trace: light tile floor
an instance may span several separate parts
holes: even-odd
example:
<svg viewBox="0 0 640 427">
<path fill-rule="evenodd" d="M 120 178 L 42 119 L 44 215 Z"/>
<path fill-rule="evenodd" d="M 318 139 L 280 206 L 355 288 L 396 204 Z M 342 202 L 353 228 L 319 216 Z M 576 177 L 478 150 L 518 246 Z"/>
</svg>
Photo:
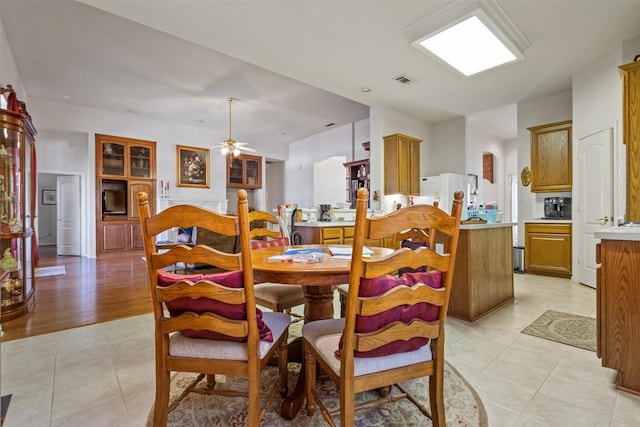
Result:
<svg viewBox="0 0 640 427">
<path fill-rule="evenodd" d="M 526 274 L 515 274 L 516 301 L 473 323 L 449 318 L 447 326 L 446 358 L 462 373 L 478 392 L 488 412 L 490 426 L 602 426 L 619 427 L 640 425 L 640 398 L 614 389 L 615 372 L 600 365 L 595 353 L 521 334 L 520 331 L 548 309 L 595 317 L 595 290 L 566 280 Z M 1 393 L 13 395 L 5 423 L 6 427 L 23 426 L 144 426 L 154 395 L 153 328 L 151 315 L 130 318 L 2 343 Z"/>
</svg>

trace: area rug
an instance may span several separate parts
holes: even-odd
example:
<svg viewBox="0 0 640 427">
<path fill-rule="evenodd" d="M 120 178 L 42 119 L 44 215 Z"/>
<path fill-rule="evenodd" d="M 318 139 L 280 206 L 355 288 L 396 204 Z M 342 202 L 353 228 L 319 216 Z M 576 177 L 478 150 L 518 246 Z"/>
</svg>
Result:
<svg viewBox="0 0 640 427">
<path fill-rule="evenodd" d="M 167 427 L 192 426 L 245 426 L 247 422 L 247 398 L 228 398 L 190 393 L 169 416 Z M 476 392 L 453 366 L 445 364 L 445 410 L 447 426 L 488 427 L 487 414 L 482 402 Z M 432 423 L 411 403 L 405 399 L 356 413 L 356 426 L 428 426 Z M 318 408 L 313 417 L 308 417 L 304 406 L 293 421 L 286 420 L 279 415 L 281 399 L 277 393 L 260 425 L 265 426 L 323 426 L 327 425 Z M 339 407 L 339 396 L 331 380 L 317 382 L 319 394 L 324 397 L 328 407 Z M 429 398 L 426 379 L 419 379 L 404 383 L 414 394 L 420 400 L 428 407 Z M 180 373 L 173 376 L 171 388 L 171 401 L 194 379 L 195 374 Z M 245 378 L 217 376 L 218 381 L 225 381 L 221 388 L 240 388 L 246 390 L 247 382 Z M 266 367 L 262 377 L 262 384 L 272 385 L 277 379 L 277 367 Z M 293 390 L 301 364 L 289 363 L 289 389 Z M 356 404 L 372 397 L 379 397 L 376 391 L 356 395 Z M 147 419 L 146 427 L 153 427 L 153 407 Z M 395 387 L 391 393 L 399 393 Z"/>
<path fill-rule="evenodd" d="M 522 333 L 591 351 L 596 351 L 596 319 L 589 317 L 554 311 L 549 309 L 538 318 L 538 319 L 521 331 Z"/>
<path fill-rule="evenodd" d="M 35 277 L 44 277 L 62 275 L 66 274 L 65 266 L 52 266 L 48 267 L 41 267 L 35 268 Z"/>
</svg>

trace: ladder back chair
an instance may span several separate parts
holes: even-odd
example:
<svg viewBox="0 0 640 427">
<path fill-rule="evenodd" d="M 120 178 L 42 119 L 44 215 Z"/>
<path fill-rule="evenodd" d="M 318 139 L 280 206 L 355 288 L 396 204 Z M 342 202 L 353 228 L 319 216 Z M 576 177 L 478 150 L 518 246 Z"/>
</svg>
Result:
<svg viewBox="0 0 640 427">
<path fill-rule="evenodd" d="M 358 190 L 355 225 L 346 318 L 321 320 L 305 324 L 302 331 L 305 360 L 307 414 L 313 415 L 317 404 L 328 424 L 335 425 L 333 418 L 339 415 L 341 427 L 353 426 L 356 411 L 407 398 L 436 426 L 445 426 L 443 386 L 445 322 L 458 243 L 463 192 L 456 192 L 451 215 L 433 206 L 419 205 L 403 208 L 382 217 L 366 218 L 368 191 L 363 188 Z M 421 230 L 427 229 L 436 240 L 430 247 L 398 248 L 391 254 L 382 258 L 367 258 L 362 256 L 362 249 L 367 239 L 379 239 L 413 228 Z M 340 409 L 330 412 L 316 391 L 316 363 L 340 391 Z M 430 410 L 418 400 L 400 383 L 422 377 L 429 377 Z M 387 390 L 394 385 L 400 392 L 381 393 L 381 398 L 355 405 L 354 394 L 377 389 Z M 398 276 L 392 274 L 404 267 L 415 269 L 426 266 L 425 271 L 408 273 Z"/>
<path fill-rule="evenodd" d="M 147 193 L 138 193 L 140 219 L 148 272 L 148 278 L 152 297 L 155 328 L 156 389 L 153 426 L 165 426 L 169 414 L 189 392 L 227 396 L 244 396 L 248 398 L 248 426 L 258 426 L 277 391 L 284 396 L 287 390 L 287 342 L 290 317 L 283 313 L 260 312 L 256 307 L 250 249 L 249 224 L 246 190 L 238 190 L 238 216 L 223 215 L 203 208 L 187 205 L 172 206 L 156 215 L 151 214 Z M 238 236 L 241 253 L 226 253 L 205 245 L 178 245 L 163 253 L 157 251 L 155 243 L 161 233 L 174 227 L 189 227 L 193 226 L 229 236 Z M 173 403 L 169 404 L 170 376 L 172 371 L 196 373 L 197 377 Z M 165 270 L 176 263 L 194 264 L 200 262 L 226 271 L 220 273 L 181 275 L 171 273 Z M 277 351 L 279 378 L 268 390 L 265 396 L 261 395 L 261 372 Z M 216 388 L 215 374 L 248 377 L 248 390 L 227 390 Z M 266 401 L 260 407 L 262 396 Z M 199 385 L 205 377 L 206 383 Z"/>
<path fill-rule="evenodd" d="M 279 213 L 278 217 L 264 211 L 256 210 L 249 212 L 251 247 L 253 249 L 276 246 L 288 246 L 290 242 L 286 227 L 281 220 L 281 208 L 279 207 Z M 255 298 L 257 304 L 276 312 L 284 312 L 295 316 L 302 320 L 302 317 L 296 314 L 291 312 L 291 308 L 304 304 L 305 301 L 301 286 L 272 283 L 257 283 L 255 287 Z"/>
</svg>

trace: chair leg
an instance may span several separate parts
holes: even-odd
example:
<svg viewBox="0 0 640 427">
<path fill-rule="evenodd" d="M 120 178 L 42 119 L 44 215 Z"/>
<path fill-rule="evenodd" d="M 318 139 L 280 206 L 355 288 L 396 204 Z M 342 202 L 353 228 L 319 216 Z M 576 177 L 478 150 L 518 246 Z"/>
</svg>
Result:
<svg viewBox="0 0 640 427">
<path fill-rule="evenodd" d="M 307 344 L 303 340 L 304 352 L 305 383 L 306 406 L 307 416 L 313 416 L 315 411 L 315 403 L 313 393 L 316 387 L 316 362 L 312 353 L 306 348 Z"/>
<path fill-rule="evenodd" d="M 207 390 L 212 390 L 214 389 L 216 385 L 215 374 L 207 374 L 206 377 L 206 386 Z"/>
<path fill-rule="evenodd" d="M 353 387 L 343 387 L 340 393 L 340 422 L 341 427 L 354 427 L 355 423 L 355 400 L 354 396 Z M 343 382 L 343 379 L 340 380 Z"/>
<path fill-rule="evenodd" d="M 435 361 L 436 365 L 433 373 L 429 378 L 429 389 L 432 425 L 435 427 L 445 427 L 446 423 L 444 404 L 443 378 L 444 374 L 443 361 Z"/>
<path fill-rule="evenodd" d="M 260 375 L 260 371 L 258 367 L 252 367 L 257 372 L 251 372 L 252 368 L 249 368 L 248 385 L 248 412 L 247 425 L 250 427 L 258 427 L 260 420 L 260 410 L 261 412 L 260 403 L 261 394 Z"/>
<path fill-rule="evenodd" d="M 280 393 L 282 397 L 286 396 L 288 392 L 288 332 L 287 336 L 283 338 L 279 347 L 278 352 L 278 362 L 280 389 Z"/>
<path fill-rule="evenodd" d="M 153 426 L 166 426 L 168 418 L 169 397 L 170 389 L 170 372 L 156 372 L 156 393 L 154 409 L 154 419 Z"/>
</svg>

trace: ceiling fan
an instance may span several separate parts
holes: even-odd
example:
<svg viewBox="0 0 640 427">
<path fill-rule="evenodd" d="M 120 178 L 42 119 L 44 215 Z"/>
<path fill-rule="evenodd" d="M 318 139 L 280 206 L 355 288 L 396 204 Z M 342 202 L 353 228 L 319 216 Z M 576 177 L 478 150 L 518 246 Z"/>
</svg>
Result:
<svg viewBox="0 0 640 427">
<path fill-rule="evenodd" d="M 255 149 L 246 146 L 247 143 L 234 141 L 231 136 L 232 125 L 231 114 L 231 104 L 234 98 L 230 97 L 228 98 L 229 104 L 229 138 L 215 147 L 220 149 L 222 155 L 232 155 L 236 157 L 241 154 L 241 151 L 255 152 Z"/>
</svg>

